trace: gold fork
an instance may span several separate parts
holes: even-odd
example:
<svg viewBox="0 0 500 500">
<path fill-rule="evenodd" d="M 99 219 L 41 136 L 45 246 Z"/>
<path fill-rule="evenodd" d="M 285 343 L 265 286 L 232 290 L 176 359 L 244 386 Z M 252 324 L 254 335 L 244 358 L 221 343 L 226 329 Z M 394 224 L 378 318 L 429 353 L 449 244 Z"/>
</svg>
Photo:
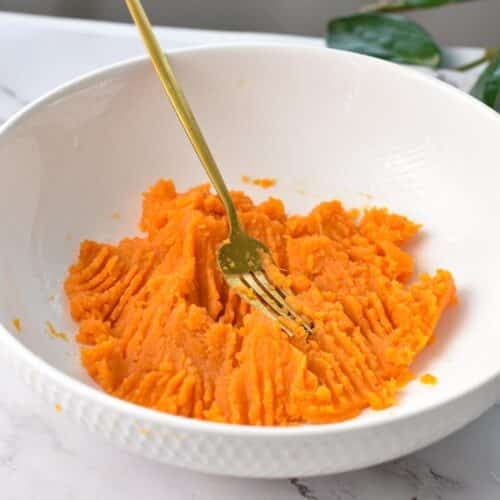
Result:
<svg viewBox="0 0 500 500">
<path fill-rule="evenodd" d="M 230 230 L 228 241 L 219 248 L 217 255 L 218 264 L 229 286 L 235 290 L 243 300 L 273 319 L 278 320 L 283 330 L 289 335 L 293 335 L 292 323 L 301 326 L 308 334 L 312 333 L 313 323 L 290 306 L 287 299 L 290 294 L 287 290 L 273 285 L 264 271 L 264 258 L 271 259 L 269 251 L 265 245 L 248 235 L 243 229 L 226 185 L 185 97 L 176 79 L 172 69 L 155 36 L 140 0 L 126 0 L 127 6 L 143 40 L 166 93 L 191 143 L 224 205 L 228 217 Z"/>
</svg>

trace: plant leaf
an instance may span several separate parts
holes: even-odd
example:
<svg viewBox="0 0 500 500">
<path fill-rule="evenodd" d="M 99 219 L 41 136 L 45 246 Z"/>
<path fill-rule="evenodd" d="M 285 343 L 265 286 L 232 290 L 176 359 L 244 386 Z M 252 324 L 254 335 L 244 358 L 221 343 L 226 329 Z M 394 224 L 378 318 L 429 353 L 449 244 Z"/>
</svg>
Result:
<svg viewBox="0 0 500 500">
<path fill-rule="evenodd" d="M 471 91 L 471 95 L 479 99 L 492 108 L 500 112 L 500 52 L 492 59 L 490 63 L 482 73 Z"/>
<path fill-rule="evenodd" d="M 333 19 L 329 22 L 327 29 L 327 45 L 332 48 L 351 51 L 401 63 L 420 65 L 434 67 L 439 65 L 441 58 L 440 48 L 428 33 L 416 23 L 401 16 L 375 13 L 361 13 L 348 17 Z"/>
<path fill-rule="evenodd" d="M 367 11 L 390 12 L 399 12 L 423 9 L 427 9 L 446 6 L 449 5 L 469 2 L 478 0 L 396 0 L 392 1 L 383 1 L 367 6 Z"/>
</svg>

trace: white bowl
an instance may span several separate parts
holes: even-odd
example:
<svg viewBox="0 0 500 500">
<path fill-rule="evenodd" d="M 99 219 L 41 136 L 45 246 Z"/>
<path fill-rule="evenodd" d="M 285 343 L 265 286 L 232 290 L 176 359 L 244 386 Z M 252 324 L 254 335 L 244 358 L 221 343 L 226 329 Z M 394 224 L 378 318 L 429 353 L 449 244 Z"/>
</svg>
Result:
<svg viewBox="0 0 500 500">
<path fill-rule="evenodd" d="M 325 49 L 258 46 L 232 47 L 178 51 L 170 57 L 230 186 L 248 190 L 257 200 L 272 194 L 284 198 L 290 211 L 304 212 L 323 199 L 339 198 L 350 206 L 371 204 L 387 206 L 425 224 L 426 234 L 415 247 L 419 269 L 432 271 L 441 266 L 453 271 L 459 290 L 460 306 L 448 311 L 438 330 L 437 340 L 414 365 L 416 373 L 431 372 L 440 379 L 435 388 L 414 382 L 402 391 L 397 406 L 384 411 L 366 411 L 358 418 L 338 424 L 284 428 L 260 428 L 202 422 L 152 411 L 108 396 L 95 387 L 79 364 L 78 348 L 61 285 L 69 264 L 75 260 L 80 239 L 115 240 L 136 232 L 142 192 L 161 177 L 172 177 L 181 189 L 207 180 L 182 131 L 147 60 L 136 60 L 101 71 L 59 89 L 35 103 L 4 126 L 0 134 L 0 284 L 0 355 L 24 380 L 67 415 L 119 445 L 162 462 L 218 474 L 259 477 L 275 477 L 317 475 L 360 468 L 401 456 L 444 437 L 473 419 L 495 402 L 498 394 L 500 336 L 495 321 L 500 293 L 500 255 L 497 246 L 500 118 L 483 105 L 460 92 L 409 69 L 357 55 Z M 279 185 L 269 192 L 241 185 L 242 174 L 277 177 Z M 46 320 L 71 336 L 67 343 L 46 333 Z M 20 317 L 24 329 L 18 335 L 11 326 L 13 317 Z"/>
</svg>

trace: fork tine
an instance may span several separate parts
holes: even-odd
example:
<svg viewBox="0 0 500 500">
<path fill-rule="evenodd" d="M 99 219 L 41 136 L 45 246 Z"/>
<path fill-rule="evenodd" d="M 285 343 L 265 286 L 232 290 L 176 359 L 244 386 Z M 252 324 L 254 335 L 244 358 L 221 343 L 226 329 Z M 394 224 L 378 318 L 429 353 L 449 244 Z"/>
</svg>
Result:
<svg viewBox="0 0 500 500">
<path fill-rule="evenodd" d="M 285 302 L 286 296 L 285 291 L 280 291 L 281 293 L 269 282 L 267 278 L 263 272 L 254 272 L 250 273 L 257 284 L 268 297 L 271 298 L 280 309 L 284 309 L 288 314 L 293 315 L 295 319 L 299 315 Z"/>
<path fill-rule="evenodd" d="M 301 315 L 294 310 L 285 300 L 287 296 L 285 291 L 271 284 L 264 272 L 259 271 L 255 272 L 252 272 L 245 275 L 247 281 L 254 292 L 260 295 L 264 294 L 264 299 L 269 307 L 269 299 L 273 302 L 272 308 L 276 311 L 278 315 L 292 320 L 300 325 L 308 334 L 312 334 L 312 325 Z"/>
<path fill-rule="evenodd" d="M 247 302 L 256 309 L 260 311 L 273 320 L 277 320 L 278 317 L 282 316 L 282 313 L 265 299 L 261 291 L 257 288 L 253 287 L 248 279 L 249 275 L 245 274 L 246 275 L 232 275 L 226 276 L 229 285 Z M 293 337 L 293 332 L 284 324 L 280 323 L 280 327 L 289 337 Z"/>
<path fill-rule="evenodd" d="M 291 306 L 290 306 L 286 300 L 290 295 L 287 291 L 283 289 L 272 284 L 272 283 L 268 278 L 264 271 L 260 271 L 262 272 L 255 273 L 261 280 L 263 284 L 272 295 L 275 300 L 279 297 L 282 301 L 287 311 L 288 311 L 294 316 L 294 320 L 298 322 L 305 330 L 310 335 L 313 331 L 313 326 L 312 321 L 306 318 L 303 314 L 299 313 Z"/>
<path fill-rule="evenodd" d="M 273 317 L 282 315 L 281 309 L 276 303 L 269 301 L 262 289 L 257 285 L 253 277 L 250 273 L 246 273 L 240 276 L 241 281 L 247 290 L 239 290 L 244 294 L 246 299 L 252 299 L 256 300 L 261 304 L 265 306 L 274 316 Z M 252 295 L 247 294 L 248 289 Z"/>
</svg>

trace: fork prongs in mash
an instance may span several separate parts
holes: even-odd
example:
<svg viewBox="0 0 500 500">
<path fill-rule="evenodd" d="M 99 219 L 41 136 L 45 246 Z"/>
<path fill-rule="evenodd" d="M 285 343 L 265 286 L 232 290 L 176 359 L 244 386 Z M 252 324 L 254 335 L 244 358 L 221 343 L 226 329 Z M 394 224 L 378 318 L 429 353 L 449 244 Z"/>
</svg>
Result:
<svg viewBox="0 0 500 500">
<path fill-rule="evenodd" d="M 290 328 L 290 321 L 303 328 L 307 335 L 313 334 L 313 323 L 298 312 L 288 304 L 287 299 L 289 295 L 286 291 L 279 287 L 274 286 L 269 280 L 263 271 L 252 271 L 241 274 L 233 274 L 226 277 L 229 285 L 247 302 L 270 318 L 279 322 L 282 329 L 288 336 L 293 337 L 294 335 L 292 328 Z"/>
</svg>

